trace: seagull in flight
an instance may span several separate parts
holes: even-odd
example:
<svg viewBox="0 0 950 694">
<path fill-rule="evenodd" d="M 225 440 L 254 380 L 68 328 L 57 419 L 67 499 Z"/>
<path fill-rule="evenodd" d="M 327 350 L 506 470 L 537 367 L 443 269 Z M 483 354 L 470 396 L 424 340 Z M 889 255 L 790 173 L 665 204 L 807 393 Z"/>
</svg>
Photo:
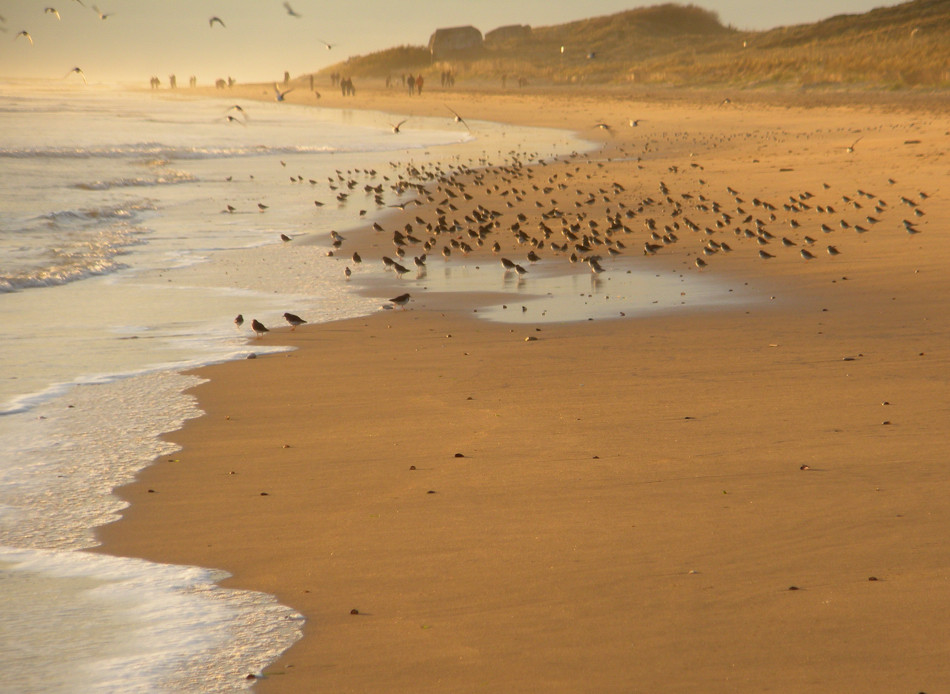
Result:
<svg viewBox="0 0 950 694">
<path fill-rule="evenodd" d="M 275 82 L 273 86 L 275 94 L 276 101 L 280 102 L 284 101 L 285 96 L 291 92 L 293 88 L 286 90 L 283 92 L 280 91 L 276 82 Z"/>
<path fill-rule="evenodd" d="M 317 40 L 325 46 L 328 51 L 330 50 L 338 44 L 332 44 L 318 38 Z"/>
<path fill-rule="evenodd" d="M 400 127 L 409 119 L 404 119 L 398 123 L 394 125 L 391 124 L 393 133 L 397 135 L 400 131 Z"/>
<path fill-rule="evenodd" d="M 283 6 L 286 10 L 289 16 L 297 18 L 301 18 L 303 16 L 298 13 L 294 11 L 289 2 L 283 2 Z"/>
<path fill-rule="evenodd" d="M 95 4 L 90 7 L 99 15 L 100 20 L 104 20 L 111 16 L 114 13 L 105 13 L 100 10 Z"/>
<path fill-rule="evenodd" d="M 44 9 L 44 13 L 49 14 L 55 16 L 57 20 L 61 20 L 61 17 L 59 13 L 55 8 L 51 7 L 47 7 Z"/>
<path fill-rule="evenodd" d="M 464 119 L 455 111 L 446 105 L 446 107 L 452 114 L 453 112 L 455 122 L 463 124 L 466 128 L 470 130 L 470 128 Z"/>
<path fill-rule="evenodd" d="M 75 67 L 66 74 L 64 78 L 69 76 L 71 74 L 76 73 L 81 77 L 84 84 L 88 84 L 85 75 L 80 67 Z"/>
<path fill-rule="evenodd" d="M 25 30 L 19 32 L 16 36 L 14 40 L 15 40 L 21 36 L 25 37 L 29 42 L 32 45 L 30 46 L 35 45 L 34 44 L 33 40 L 30 34 Z"/>
<path fill-rule="evenodd" d="M 218 16 L 214 16 L 209 19 L 209 27 L 213 28 L 215 22 L 219 23 L 222 28 L 226 28 L 225 24 Z"/>
<path fill-rule="evenodd" d="M 638 127 L 639 125 L 644 119 L 629 119 L 628 124 L 629 122 L 629 127 L 633 128 L 634 127 Z"/>
<path fill-rule="evenodd" d="M 863 135 L 862 137 L 857 138 L 851 145 L 846 148 L 846 152 L 850 154 L 854 152 L 854 148 L 857 143 L 862 139 L 863 139 Z"/>
</svg>

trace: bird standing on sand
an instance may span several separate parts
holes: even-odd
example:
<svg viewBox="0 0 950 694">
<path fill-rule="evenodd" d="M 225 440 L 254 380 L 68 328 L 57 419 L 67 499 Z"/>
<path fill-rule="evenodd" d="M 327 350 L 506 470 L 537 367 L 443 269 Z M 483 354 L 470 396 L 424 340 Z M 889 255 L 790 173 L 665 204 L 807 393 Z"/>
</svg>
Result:
<svg viewBox="0 0 950 694">
<path fill-rule="evenodd" d="M 284 312 L 283 316 L 292 327 L 292 332 L 299 325 L 307 323 L 307 321 L 296 315 L 288 312 Z"/>
<path fill-rule="evenodd" d="M 244 322 L 244 318 L 242 314 L 238 314 L 234 320 L 234 322 L 237 327 L 241 327 L 242 326 Z"/>
<path fill-rule="evenodd" d="M 404 306 L 409 303 L 410 299 L 410 293 L 406 293 L 390 299 L 389 301 L 396 306 Z"/>
<path fill-rule="evenodd" d="M 256 319 L 252 319 L 251 325 L 253 330 L 259 337 L 263 336 L 267 332 L 270 330 L 261 323 Z"/>
</svg>

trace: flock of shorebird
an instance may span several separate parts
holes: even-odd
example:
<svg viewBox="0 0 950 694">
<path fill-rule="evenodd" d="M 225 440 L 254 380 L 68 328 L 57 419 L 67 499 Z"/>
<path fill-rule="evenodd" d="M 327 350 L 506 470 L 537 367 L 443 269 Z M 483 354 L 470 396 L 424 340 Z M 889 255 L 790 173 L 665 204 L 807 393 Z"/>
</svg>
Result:
<svg viewBox="0 0 950 694">
<path fill-rule="evenodd" d="M 500 164 L 483 157 L 466 162 L 392 165 L 392 173 L 381 178 L 376 170 L 337 171 L 328 181 L 341 207 L 349 203 L 351 191 L 362 190 L 380 209 L 387 204 L 385 194 L 398 195 L 400 202 L 388 205 L 404 212 L 398 223 L 377 221 L 369 227 L 376 238 L 392 244 L 391 255 L 379 255 L 384 267 L 398 276 L 425 276 L 429 255 L 437 253 L 447 260 L 467 255 L 496 256 L 506 272 L 524 282 L 532 263 L 562 261 L 587 265 L 595 280 L 625 255 L 658 256 L 686 246 L 680 254 L 700 271 L 707 271 L 721 255 L 745 253 L 765 262 L 793 252 L 805 263 L 818 262 L 819 253 L 833 259 L 847 249 L 848 236 L 895 229 L 916 235 L 928 193 L 897 194 L 897 181 L 886 179 L 887 195 L 863 189 L 837 190 L 826 182 L 815 189 L 787 191 L 783 199 L 747 193 L 727 184 L 721 191 L 705 180 L 704 167 L 692 159 L 685 167 L 671 166 L 654 180 L 633 191 L 607 176 L 609 159 L 602 153 L 576 154 L 546 161 L 536 153 L 509 153 Z M 617 160 L 644 170 L 646 161 L 623 146 L 616 146 Z M 344 236 L 332 231 L 328 256 L 343 258 Z M 343 269 L 346 280 L 365 261 L 357 250 Z M 408 293 L 391 300 L 393 306 L 403 306 L 411 300 Z M 844 150 L 852 154 L 859 138 Z"/>
</svg>

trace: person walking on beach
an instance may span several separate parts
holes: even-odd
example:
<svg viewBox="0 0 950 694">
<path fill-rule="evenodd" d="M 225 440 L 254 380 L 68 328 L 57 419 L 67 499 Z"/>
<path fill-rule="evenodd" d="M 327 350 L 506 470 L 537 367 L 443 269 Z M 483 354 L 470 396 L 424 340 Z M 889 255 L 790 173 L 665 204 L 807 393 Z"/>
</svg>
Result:
<svg viewBox="0 0 950 694">
<path fill-rule="evenodd" d="M 408 90 L 409 96 L 413 95 L 415 87 L 416 82 L 414 76 L 410 75 L 407 80 Z"/>
<path fill-rule="evenodd" d="M 421 95 L 424 81 L 422 74 L 421 74 L 415 79 L 416 91 L 417 95 Z"/>
</svg>

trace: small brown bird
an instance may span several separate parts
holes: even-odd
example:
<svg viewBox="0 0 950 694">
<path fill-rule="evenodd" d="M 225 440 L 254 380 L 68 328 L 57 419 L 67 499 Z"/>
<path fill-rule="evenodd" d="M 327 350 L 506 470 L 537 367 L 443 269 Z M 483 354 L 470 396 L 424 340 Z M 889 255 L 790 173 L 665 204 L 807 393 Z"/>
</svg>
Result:
<svg viewBox="0 0 950 694">
<path fill-rule="evenodd" d="M 389 301 L 396 306 L 404 306 L 409 303 L 410 299 L 410 293 L 406 293 L 390 299 Z"/>
<path fill-rule="evenodd" d="M 234 322 L 236 326 L 240 327 L 242 326 L 244 322 L 244 318 L 242 314 L 238 314 L 234 320 Z"/>
<path fill-rule="evenodd" d="M 291 313 L 286 312 L 282 315 L 292 327 L 292 331 L 299 325 L 307 323 L 307 321 L 296 315 Z"/>
<path fill-rule="evenodd" d="M 267 332 L 270 330 L 261 323 L 256 319 L 252 319 L 251 325 L 253 330 L 259 337 L 263 336 Z"/>
</svg>

